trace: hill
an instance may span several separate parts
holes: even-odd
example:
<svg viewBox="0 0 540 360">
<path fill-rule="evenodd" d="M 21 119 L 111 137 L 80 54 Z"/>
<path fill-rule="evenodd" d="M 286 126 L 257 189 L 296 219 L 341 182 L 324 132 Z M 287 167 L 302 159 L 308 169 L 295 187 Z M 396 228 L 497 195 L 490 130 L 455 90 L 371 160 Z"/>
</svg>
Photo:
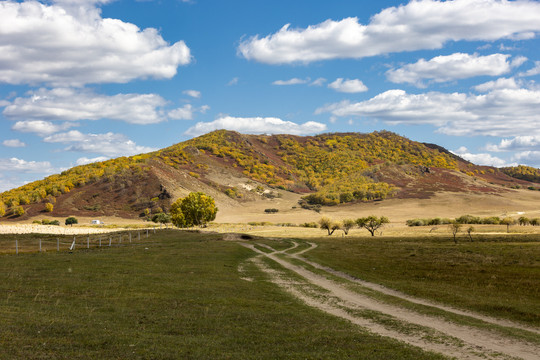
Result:
<svg viewBox="0 0 540 360">
<path fill-rule="evenodd" d="M 150 153 L 79 166 L 0 194 L 0 213 L 4 220 L 21 220 L 41 215 L 54 216 L 112 216 L 128 218 L 144 218 L 168 209 L 172 201 L 193 191 L 202 191 L 213 196 L 221 208 L 234 209 L 246 204 L 279 197 L 291 198 L 304 208 L 318 210 L 323 206 L 378 201 L 390 198 L 405 199 L 409 198 L 426 199 L 439 192 L 499 194 L 513 188 L 540 188 L 537 169 L 530 168 L 500 169 L 472 164 L 436 145 L 416 142 L 387 131 L 368 133 L 337 133 L 303 137 L 290 135 L 246 135 L 224 130 L 220 130 Z"/>
</svg>

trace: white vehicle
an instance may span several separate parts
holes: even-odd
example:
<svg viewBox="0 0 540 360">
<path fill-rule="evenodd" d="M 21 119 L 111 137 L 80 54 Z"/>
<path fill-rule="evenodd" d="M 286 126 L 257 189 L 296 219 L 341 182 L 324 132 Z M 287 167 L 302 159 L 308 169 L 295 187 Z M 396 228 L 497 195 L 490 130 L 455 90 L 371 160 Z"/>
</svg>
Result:
<svg viewBox="0 0 540 360">
<path fill-rule="evenodd" d="M 104 223 L 100 220 L 92 220 L 91 223 L 93 225 L 103 225 Z"/>
</svg>

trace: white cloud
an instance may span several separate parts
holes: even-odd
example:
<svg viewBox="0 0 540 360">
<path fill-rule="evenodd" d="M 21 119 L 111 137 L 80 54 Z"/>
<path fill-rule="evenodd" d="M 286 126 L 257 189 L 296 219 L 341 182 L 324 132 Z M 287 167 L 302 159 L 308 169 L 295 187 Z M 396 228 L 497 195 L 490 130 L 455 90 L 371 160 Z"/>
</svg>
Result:
<svg viewBox="0 0 540 360">
<path fill-rule="evenodd" d="M 540 74 L 540 61 L 535 61 L 535 67 L 528 70 L 524 72 L 519 73 L 518 76 L 526 77 L 530 76 L 534 76 Z"/>
<path fill-rule="evenodd" d="M 14 119 L 37 120 L 60 120 L 67 121 L 107 119 L 123 121 L 134 124 L 148 124 L 161 122 L 166 119 L 161 108 L 167 103 L 162 97 L 156 94 L 118 94 L 112 96 L 97 94 L 87 89 L 58 88 L 49 90 L 44 88 L 31 92 L 27 98 L 21 97 L 17 98 L 3 110 L 3 116 Z"/>
<path fill-rule="evenodd" d="M 521 164 L 527 164 L 530 166 L 540 167 L 540 151 L 523 151 L 525 152 L 520 152 L 516 154 L 512 157 L 512 160 L 514 160 Z"/>
<path fill-rule="evenodd" d="M 493 90 L 510 89 L 518 89 L 522 86 L 522 82 L 518 82 L 513 78 L 500 78 L 494 81 L 491 81 L 475 86 L 474 89 L 479 92 L 485 93 Z"/>
<path fill-rule="evenodd" d="M 521 65 L 525 58 L 521 57 L 516 57 L 512 63 L 509 62 L 510 55 L 502 54 L 495 54 L 484 56 L 476 54 L 471 55 L 463 53 L 456 53 L 446 56 L 438 56 L 429 60 L 421 59 L 415 63 L 406 65 L 400 68 L 387 70 L 386 75 L 389 81 L 396 83 L 409 83 L 420 87 L 424 87 L 423 80 L 427 80 L 439 83 L 478 76 L 498 76 L 510 72 L 513 67 Z"/>
<path fill-rule="evenodd" d="M 309 84 L 311 86 L 321 86 L 328 81 L 327 80 L 327 79 L 320 77 L 318 78 Z"/>
<path fill-rule="evenodd" d="M 79 165 L 84 165 L 92 163 L 105 161 L 109 159 L 108 157 L 101 156 L 99 157 L 92 158 L 82 157 L 76 160 L 76 164 Z"/>
<path fill-rule="evenodd" d="M 302 29 L 292 29 L 288 23 L 277 32 L 264 37 L 252 36 L 240 42 L 238 53 L 246 59 L 271 64 L 278 64 L 299 62 L 303 63 L 340 58 L 360 58 L 398 52 L 440 48 L 448 41 L 492 41 L 500 39 L 531 39 L 540 29 L 540 3 L 533 1 L 469 0 L 440 1 L 433 0 L 420 0 L 396 7 L 390 7 L 373 16 L 367 25 L 360 24 L 357 18 L 346 18 L 338 21 L 330 20 Z"/>
<path fill-rule="evenodd" d="M 182 107 L 171 110 L 167 114 L 170 119 L 177 120 L 191 120 L 194 118 L 194 114 L 197 112 L 204 114 L 210 108 L 208 105 L 204 105 L 198 108 L 193 107 L 191 104 L 187 104 Z"/>
<path fill-rule="evenodd" d="M 284 134 L 303 135 L 319 133 L 326 130 L 326 125 L 321 123 L 310 121 L 303 124 L 297 124 L 293 122 L 287 121 L 272 117 L 255 117 L 249 118 L 225 116 L 217 119 L 211 122 L 199 122 L 184 133 L 191 136 L 198 136 L 215 130 L 224 129 L 236 131 L 243 133 L 258 134 Z"/>
<path fill-rule="evenodd" d="M 504 160 L 487 153 L 480 153 L 476 154 L 470 153 L 466 147 L 461 147 L 453 153 L 477 165 L 491 166 L 498 167 L 509 166 L 509 164 Z"/>
<path fill-rule="evenodd" d="M 527 151 L 536 150 L 540 151 L 540 135 L 534 136 L 517 136 L 511 139 L 502 139 L 499 144 L 487 144 L 485 148 L 489 151 L 499 152 L 506 151 Z"/>
<path fill-rule="evenodd" d="M 402 90 L 389 90 L 365 101 L 354 103 L 347 101 L 327 105 L 316 110 L 316 114 L 328 112 L 335 116 L 345 117 L 350 116 L 368 117 L 386 122 L 390 124 L 429 124 L 439 127 L 438 131 L 449 135 L 466 136 L 480 135 L 485 136 L 500 136 L 540 135 L 540 130 L 538 126 L 540 110 L 540 90 L 534 89 L 518 88 L 520 89 L 497 89 L 481 95 L 458 93 L 449 93 L 431 92 L 419 94 L 409 94 Z"/>
<path fill-rule="evenodd" d="M 14 148 L 21 147 L 25 147 L 26 145 L 26 144 L 18 139 L 10 139 L 2 141 L 2 144 L 7 147 L 16 147 Z"/>
<path fill-rule="evenodd" d="M 305 84 L 309 82 L 310 80 L 309 78 L 305 79 L 296 78 L 292 78 L 288 80 L 277 80 L 271 83 L 274 85 L 279 85 L 283 86 L 290 85 Z"/>
<path fill-rule="evenodd" d="M 110 157 L 127 156 L 154 151 L 157 149 L 148 147 L 136 145 L 136 143 L 129 139 L 124 135 L 110 132 L 102 134 L 85 134 L 75 130 L 67 132 L 56 134 L 44 138 L 44 142 L 54 143 L 73 144 L 64 149 L 67 151 L 93 153 L 104 155 Z"/>
<path fill-rule="evenodd" d="M 193 112 L 194 110 L 191 104 L 187 104 L 183 106 L 183 107 L 172 110 L 168 112 L 168 114 L 169 118 L 177 120 L 192 120 L 193 118 Z"/>
<path fill-rule="evenodd" d="M 4 158 L 0 158 L 0 171 L 20 172 L 25 173 L 52 173 L 54 170 L 51 165 L 48 161 L 41 162 L 33 161 L 28 161 L 20 159 L 14 157 L 8 159 Z"/>
<path fill-rule="evenodd" d="M 0 82 L 12 84 L 35 84 L 44 83 L 56 86 L 80 86 L 90 83 L 123 83 L 139 78 L 169 79 L 176 75 L 178 66 L 188 64 L 191 60 L 190 50 L 182 40 L 171 45 L 166 42 L 155 28 L 139 29 L 136 25 L 115 19 L 101 17 L 100 10 L 91 5 L 105 1 L 62 1 L 58 4 L 47 5 L 34 1 L 0 1 Z"/>
<path fill-rule="evenodd" d="M 184 94 L 197 99 L 201 97 L 201 92 L 196 90 L 186 90 L 182 92 Z"/>
<path fill-rule="evenodd" d="M 338 78 L 333 82 L 329 84 L 327 87 L 339 92 L 349 93 L 353 93 L 364 92 L 368 90 L 367 86 L 365 86 L 361 80 L 355 79 L 348 79 L 344 80 L 343 78 Z"/>
<path fill-rule="evenodd" d="M 234 77 L 234 78 L 230 80 L 227 84 L 228 86 L 237 85 L 239 80 L 239 78 L 238 77 Z"/>
<path fill-rule="evenodd" d="M 30 120 L 28 121 L 18 121 L 13 125 L 11 129 L 17 131 L 25 133 L 34 133 L 40 136 L 46 136 L 56 132 L 62 131 L 66 130 L 71 127 L 78 126 L 77 123 L 70 122 L 66 122 L 62 124 L 53 124 L 52 122 L 40 120 Z"/>
</svg>

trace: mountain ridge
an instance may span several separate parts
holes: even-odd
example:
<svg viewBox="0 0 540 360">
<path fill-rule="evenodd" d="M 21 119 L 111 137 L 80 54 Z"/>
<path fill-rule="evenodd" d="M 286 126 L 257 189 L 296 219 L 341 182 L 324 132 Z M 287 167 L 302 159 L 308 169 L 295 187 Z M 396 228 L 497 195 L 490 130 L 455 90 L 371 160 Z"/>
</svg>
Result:
<svg viewBox="0 0 540 360">
<path fill-rule="evenodd" d="M 348 203 L 383 200 L 388 197 L 405 198 L 428 198 L 438 191 L 498 193 L 513 187 L 537 188 L 538 178 L 517 179 L 517 175 L 535 172 L 529 169 L 503 170 L 487 166 L 477 166 L 437 145 L 413 141 L 388 131 L 368 133 L 330 133 L 313 136 L 279 135 L 248 135 L 226 130 L 219 130 L 152 152 L 79 166 L 0 194 L 5 212 L 3 219 L 19 220 L 38 215 L 47 215 L 46 203 L 54 205 L 50 216 L 84 215 L 89 216 L 105 215 L 132 218 L 147 217 L 154 213 L 167 210 L 173 200 L 192 191 L 204 191 L 215 197 L 217 202 L 232 207 L 242 203 L 277 197 L 285 191 L 303 195 L 299 205 L 311 209 Z M 20 207 L 25 214 L 16 214 Z"/>
</svg>

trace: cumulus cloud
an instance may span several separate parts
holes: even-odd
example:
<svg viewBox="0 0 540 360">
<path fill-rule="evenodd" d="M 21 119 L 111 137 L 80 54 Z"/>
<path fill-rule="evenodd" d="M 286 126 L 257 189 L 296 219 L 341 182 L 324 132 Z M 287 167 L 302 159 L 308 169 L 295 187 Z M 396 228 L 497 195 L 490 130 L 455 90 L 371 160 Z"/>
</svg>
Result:
<svg viewBox="0 0 540 360">
<path fill-rule="evenodd" d="M 92 158 L 82 157 L 76 160 L 76 164 L 79 165 L 84 165 L 97 162 L 105 161 L 109 159 L 108 157 L 101 156 L 99 157 Z"/>
<path fill-rule="evenodd" d="M 303 124 L 298 124 L 293 122 L 287 121 L 272 117 L 253 117 L 249 118 L 225 116 L 217 119 L 211 122 L 199 122 L 184 133 L 191 136 L 198 136 L 215 130 L 224 129 L 236 131 L 243 133 L 256 134 L 284 134 L 303 135 L 319 133 L 326 130 L 326 125 L 321 123 L 310 121 Z"/>
<path fill-rule="evenodd" d="M 518 89 L 522 86 L 522 82 L 518 82 L 513 78 L 500 78 L 494 81 L 491 81 L 475 86 L 474 89 L 479 92 L 485 93 L 493 90 L 510 89 Z"/>
<path fill-rule="evenodd" d="M 512 157 L 512 160 L 514 160 L 521 164 L 528 164 L 531 166 L 540 167 L 540 151 L 525 151 L 517 153 Z"/>
<path fill-rule="evenodd" d="M 168 112 L 168 116 L 173 119 L 178 120 L 189 120 L 193 119 L 193 112 L 194 110 L 192 105 L 191 104 L 187 104 L 183 106 L 183 107 L 172 110 Z"/>
<path fill-rule="evenodd" d="M 479 153 L 475 154 L 471 153 L 466 147 L 461 147 L 453 153 L 461 157 L 466 160 L 478 165 L 490 166 L 499 167 L 509 166 L 509 164 L 504 160 L 500 158 L 492 156 L 491 154 L 485 153 Z"/>
<path fill-rule="evenodd" d="M 361 80 L 355 79 L 348 79 L 344 80 L 343 78 L 338 78 L 333 82 L 329 84 L 327 87 L 339 92 L 350 93 L 355 93 L 364 92 L 368 90 L 367 86 L 365 86 Z"/>
<path fill-rule="evenodd" d="M 78 89 L 66 88 L 46 89 L 42 88 L 31 92 L 29 96 L 16 98 L 12 103 L 4 108 L 3 115 L 12 119 L 22 119 L 35 121 L 42 120 L 60 120 L 67 121 L 108 119 L 123 121 L 134 124 L 148 124 L 161 122 L 166 119 L 161 108 L 167 103 L 162 97 L 156 94 L 119 94 L 111 96 L 99 94 L 87 89 Z"/>
<path fill-rule="evenodd" d="M 171 110 L 167 114 L 170 119 L 177 120 L 192 120 L 196 112 L 204 113 L 210 108 L 208 105 L 204 105 L 198 108 L 193 107 L 191 104 L 187 104 L 182 107 Z"/>
<path fill-rule="evenodd" d="M 448 93 L 432 92 L 417 94 L 409 94 L 402 90 L 389 90 L 365 101 L 353 103 L 346 101 L 327 105 L 316 110 L 316 114 L 328 112 L 335 116 L 344 117 L 351 116 L 368 117 L 384 121 L 390 124 L 429 124 L 439 127 L 438 131 L 449 135 L 466 136 L 482 135 L 503 137 L 507 136 L 540 135 L 540 130 L 538 126 L 538 115 L 540 111 L 540 90 L 536 89 L 519 88 L 517 89 L 496 89 L 484 94 L 479 95 L 459 93 Z"/>
<path fill-rule="evenodd" d="M 368 25 L 360 24 L 356 17 L 346 18 L 338 21 L 330 20 L 302 29 L 292 29 L 288 23 L 277 32 L 264 37 L 257 35 L 241 41 L 238 47 L 238 53 L 246 59 L 271 64 L 278 64 L 299 62 L 303 63 L 340 58 L 360 58 L 398 52 L 441 48 L 447 41 L 492 41 L 500 39 L 531 39 L 540 29 L 540 3 L 531 1 L 471 0 L 440 1 L 434 0 L 420 0 L 396 7 L 390 7 L 373 16 Z"/>
<path fill-rule="evenodd" d="M 16 148 L 21 147 L 25 147 L 26 145 L 26 144 L 18 139 L 10 139 L 2 141 L 2 144 L 7 147 L 12 147 Z"/>
<path fill-rule="evenodd" d="M 309 78 L 305 79 L 296 78 L 292 78 L 288 80 L 277 80 L 271 83 L 274 85 L 280 85 L 282 86 L 287 85 L 307 84 L 310 80 Z"/>
<path fill-rule="evenodd" d="M 502 139 L 499 144 L 490 144 L 486 145 L 486 150 L 496 152 L 511 151 L 528 151 L 535 150 L 540 151 L 540 135 L 534 136 L 517 136 L 511 139 Z"/>
<path fill-rule="evenodd" d="M 72 130 L 64 133 L 55 134 L 44 138 L 44 142 L 53 143 L 73 144 L 63 149 L 67 151 L 90 153 L 100 154 L 109 157 L 128 156 L 158 150 L 154 148 L 136 145 L 136 143 L 129 139 L 125 135 L 110 132 L 102 134 L 82 133 L 76 130 Z"/>
<path fill-rule="evenodd" d="M 201 96 L 201 92 L 196 90 L 186 90 L 182 92 L 184 94 L 194 98 L 200 98 Z"/>
<path fill-rule="evenodd" d="M 139 78 L 169 79 L 176 75 L 178 66 L 188 64 L 191 60 L 190 50 L 182 40 L 171 45 L 164 40 L 155 28 L 149 28 L 141 30 L 136 25 L 116 19 L 102 18 L 99 9 L 92 6 L 106 1 L 71 1 L 58 1 L 51 5 L 43 4 L 36 1 L 0 1 L 0 82 L 12 84 L 37 84 L 44 83 L 56 86 L 80 86 L 90 83 L 123 83 Z"/>
<path fill-rule="evenodd" d="M 77 126 L 79 124 L 71 122 L 65 122 L 61 124 L 53 124 L 52 122 L 40 120 L 31 120 L 27 121 L 18 121 L 13 125 L 11 129 L 17 131 L 25 133 L 34 133 L 40 136 L 46 136 L 57 132 L 66 130 L 73 126 Z"/>
<path fill-rule="evenodd" d="M 396 69 L 391 69 L 386 72 L 387 79 L 395 83 L 407 83 L 415 85 L 419 87 L 424 87 L 423 79 L 438 83 L 478 76 L 498 76 L 510 72 L 512 68 L 521 65 L 526 58 L 518 57 L 511 62 L 509 61 L 510 55 L 502 54 L 495 54 L 484 56 L 476 54 L 455 53 L 447 56 L 438 56 L 429 60 L 421 59 L 412 64 L 408 64 Z"/>
<path fill-rule="evenodd" d="M 5 158 L 0 158 L 0 171 L 18 172 L 25 173 L 50 173 L 55 172 L 50 162 L 46 161 L 42 162 L 32 161 L 28 161 L 20 159 L 14 157 L 9 159 Z"/>
<path fill-rule="evenodd" d="M 540 74 L 540 61 L 535 61 L 535 67 L 528 70 L 524 72 L 519 73 L 518 76 L 526 77 L 530 76 L 534 76 Z"/>
</svg>

